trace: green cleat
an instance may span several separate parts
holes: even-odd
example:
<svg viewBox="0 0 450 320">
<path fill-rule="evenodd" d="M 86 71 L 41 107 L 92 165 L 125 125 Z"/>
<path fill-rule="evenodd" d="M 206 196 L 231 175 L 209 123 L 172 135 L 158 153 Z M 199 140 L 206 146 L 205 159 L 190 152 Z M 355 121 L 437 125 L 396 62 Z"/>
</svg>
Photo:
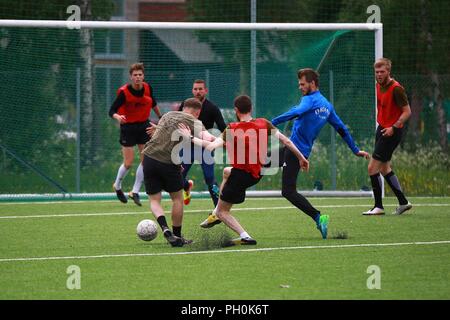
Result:
<svg viewBox="0 0 450 320">
<path fill-rule="evenodd" d="M 329 220 L 329 216 L 327 215 L 321 215 L 319 220 L 319 224 L 317 226 L 317 230 L 318 228 L 321 233 L 322 237 L 324 239 L 328 238 L 327 237 Z"/>
</svg>

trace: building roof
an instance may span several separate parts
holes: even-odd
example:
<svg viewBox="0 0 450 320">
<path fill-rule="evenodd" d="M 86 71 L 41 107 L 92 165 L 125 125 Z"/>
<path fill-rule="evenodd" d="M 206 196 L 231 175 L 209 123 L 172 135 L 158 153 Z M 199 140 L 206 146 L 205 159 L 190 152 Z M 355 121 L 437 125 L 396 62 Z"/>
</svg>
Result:
<svg viewBox="0 0 450 320">
<path fill-rule="evenodd" d="M 212 50 L 208 44 L 201 42 L 199 42 L 193 31 L 187 30 L 152 30 L 153 34 L 160 39 L 162 43 L 168 47 L 179 59 L 185 63 L 213 63 L 222 62 L 222 58 L 217 56 Z"/>
</svg>

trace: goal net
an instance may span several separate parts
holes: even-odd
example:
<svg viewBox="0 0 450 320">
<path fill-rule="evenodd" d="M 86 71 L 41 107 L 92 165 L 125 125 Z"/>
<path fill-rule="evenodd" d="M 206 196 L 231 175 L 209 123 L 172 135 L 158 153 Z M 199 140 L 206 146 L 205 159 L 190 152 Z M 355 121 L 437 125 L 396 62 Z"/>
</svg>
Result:
<svg viewBox="0 0 450 320">
<path fill-rule="evenodd" d="M 142 61 L 145 66 L 145 78 L 153 88 L 155 97 L 163 113 L 177 108 L 180 102 L 192 96 L 192 82 L 197 79 L 204 79 L 209 90 L 207 98 L 220 107 L 226 122 L 235 120 L 232 103 L 237 94 L 247 94 L 253 98 L 255 116 L 271 119 L 299 103 L 302 94 L 298 89 L 297 70 L 308 66 L 320 72 L 320 90 L 332 103 L 360 147 L 371 151 L 375 124 L 375 96 L 372 64 L 381 49 L 381 24 L 290 24 L 81 22 L 78 29 L 64 21 L 26 21 L 0 20 L 0 122 L 0 195 L 3 200 L 20 199 L 38 193 L 42 198 L 87 196 L 111 197 L 111 187 L 122 159 L 118 124 L 107 115 L 118 88 L 129 81 L 128 72 L 129 64 Z M 310 160 L 310 173 L 300 173 L 297 189 L 307 191 L 360 191 L 370 184 L 367 175 L 367 162 L 354 156 L 338 134 L 327 124 L 316 141 Z M 254 191 L 281 190 L 281 172 L 263 178 Z M 188 175 L 196 181 L 196 191 L 206 191 L 200 166 L 194 165 Z M 138 160 L 136 155 L 135 164 L 124 181 L 123 190 L 131 189 Z M 219 161 L 215 168 L 217 180 L 221 181 L 221 171 L 226 164 Z M 287 123 L 278 128 L 289 136 L 291 125 Z"/>
</svg>

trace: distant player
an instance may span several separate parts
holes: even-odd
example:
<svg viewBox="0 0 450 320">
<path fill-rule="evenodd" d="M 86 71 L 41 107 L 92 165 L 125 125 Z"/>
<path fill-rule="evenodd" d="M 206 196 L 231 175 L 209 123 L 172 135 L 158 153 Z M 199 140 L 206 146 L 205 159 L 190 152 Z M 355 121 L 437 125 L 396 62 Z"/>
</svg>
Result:
<svg viewBox="0 0 450 320">
<path fill-rule="evenodd" d="M 376 80 L 377 110 L 377 121 L 378 125 L 376 133 L 375 144 L 375 148 L 368 166 L 368 172 L 372 185 L 375 203 L 374 207 L 370 210 L 363 212 L 363 215 L 384 215 L 384 208 L 382 202 L 381 173 L 398 199 L 399 205 L 393 213 L 399 215 L 412 208 L 412 204 L 407 200 L 402 190 L 398 179 L 391 167 L 390 162 L 394 151 L 400 143 L 403 133 L 403 126 L 409 118 L 411 114 L 411 110 L 409 104 L 404 88 L 395 80 L 390 75 L 392 62 L 388 59 L 382 58 L 375 62 L 374 67 Z"/>
<path fill-rule="evenodd" d="M 226 245 L 253 245 L 257 243 L 244 229 L 241 225 L 230 213 L 233 204 L 238 204 L 245 201 L 246 189 L 258 183 L 262 177 L 261 170 L 267 154 L 269 135 L 274 134 L 292 153 L 298 161 L 298 166 L 307 171 L 309 167 L 309 163 L 293 143 L 276 129 L 269 121 L 263 118 L 257 118 L 253 119 L 251 115 L 252 105 L 251 99 L 247 96 L 241 95 L 234 100 L 234 109 L 239 122 L 230 123 L 221 136 L 211 143 L 190 135 L 193 143 L 204 146 L 209 150 L 213 150 L 225 144 L 230 158 L 231 167 L 224 168 L 219 200 L 214 212 L 200 225 L 207 228 L 214 226 L 222 221 L 240 236 Z M 186 137 L 189 137 L 191 130 L 182 125 L 180 129 Z"/>
<path fill-rule="evenodd" d="M 187 180 L 187 175 L 191 167 L 195 160 L 199 161 L 203 172 L 204 179 L 215 208 L 218 201 L 218 195 L 219 189 L 214 174 L 214 153 L 208 151 L 203 148 L 196 147 L 192 143 L 190 151 L 190 156 L 187 160 L 183 162 L 184 196 L 184 204 L 187 205 L 191 202 L 191 191 L 194 184 L 193 180 Z M 202 104 L 201 112 L 198 119 L 202 122 L 206 130 L 212 129 L 216 123 L 218 129 L 222 132 L 226 129 L 226 125 L 220 110 L 216 105 L 206 98 L 208 91 L 204 80 L 199 79 L 194 81 L 192 89 L 192 93 L 195 98 L 199 99 Z M 180 106 L 179 111 L 183 111 L 183 102 Z M 182 159 L 186 160 L 186 154 Z"/>
<path fill-rule="evenodd" d="M 138 206 L 142 205 L 139 198 L 139 191 L 143 181 L 142 156 L 141 152 L 144 148 L 145 143 L 150 139 L 145 130 L 150 124 L 149 118 L 152 108 L 157 116 L 161 119 L 161 114 L 156 101 L 153 95 L 153 89 L 148 83 L 144 82 L 144 65 L 141 63 L 136 63 L 130 66 L 129 72 L 131 83 L 124 85 L 118 89 L 117 96 L 110 109 L 109 113 L 110 117 L 116 119 L 120 125 L 120 139 L 119 141 L 122 146 L 123 162 L 119 168 L 117 174 L 113 187 L 119 200 L 124 203 L 127 203 L 127 199 L 122 190 L 122 181 L 128 172 L 132 165 L 134 160 L 134 146 L 137 145 L 140 155 L 140 162 L 137 168 L 136 173 L 135 182 L 132 189 L 128 195 Z"/>
<path fill-rule="evenodd" d="M 149 197 L 151 210 L 162 230 L 165 238 L 172 246 L 177 247 L 192 243 L 193 242 L 182 237 L 183 203 L 183 182 L 181 162 L 179 151 L 175 148 L 180 145 L 181 136 L 178 136 L 179 140 L 174 139 L 173 134 L 178 132 L 178 125 L 183 124 L 186 126 L 200 138 L 212 140 L 216 138 L 207 132 L 201 122 L 197 119 L 201 111 L 201 104 L 199 100 L 195 98 L 191 98 L 184 101 L 184 107 L 182 112 L 176 111 L 168 112 L 161 118 L 143 152 L 144 156 L 143 165 L 145 188 Z M 172 201 L 172 207 L 171 211 L 172 219 L 172 230 L 169 229 L 161 203 L 162 195 L 162 191 L 168 192 Z"/>
<path fill-rule="evenodd" d="M 309 157 L 315 140 L 326 123 L 330 123 L 350 148 L 355 156 L 369 158 L 369 153 L 359 150 L 347 128 L 337 114 L 332 104 L 323 96 L 319 90 L 319 74 L 313 69 L 308 68 L 299 70 L 297 74 L 298 78 L 299 88 L 303 95 L 299 104 L 294 106 L 288 111 L 272 120 L 272 124 L 276 126 L 286 121 L 295 120 L 290 138 L 297 147 L 304 155 L 307 159 Z M 297 192 L 297 179 L 300 167 L 295 157 L 290 150 L 286 150 L 284 156 L 284 162 L 282 178 L 282 195 L 294 205 L 313 219 L 317 228 L 321 233 L 323 239 L 327 238 L 329 216 L 321 214 L 304 196 Z"/>
</svg>

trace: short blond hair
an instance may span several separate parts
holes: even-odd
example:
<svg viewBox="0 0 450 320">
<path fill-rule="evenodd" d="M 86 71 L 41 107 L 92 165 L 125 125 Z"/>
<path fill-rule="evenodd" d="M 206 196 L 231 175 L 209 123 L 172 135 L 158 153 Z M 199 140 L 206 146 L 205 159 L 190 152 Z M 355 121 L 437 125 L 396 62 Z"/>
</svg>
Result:
<svg viewBox="0 0 450 320">
<path fill-rule="evenodd" d="M 196 98 L 189 98 L 185 100 L 184 99 L 183 108 L 191 108 L 195 110 L 200 110 L 202 107 L 202 103 Z"/>
<path fill-rule="evenodd" d="M 387 58 L 379 58 L 381 59 L 377 59 L 374 64 L 374 68 L 379 68 L 385 66 L 388 71 L 390 71 L 392 66 L 392 61 Z"/>
</svg>

